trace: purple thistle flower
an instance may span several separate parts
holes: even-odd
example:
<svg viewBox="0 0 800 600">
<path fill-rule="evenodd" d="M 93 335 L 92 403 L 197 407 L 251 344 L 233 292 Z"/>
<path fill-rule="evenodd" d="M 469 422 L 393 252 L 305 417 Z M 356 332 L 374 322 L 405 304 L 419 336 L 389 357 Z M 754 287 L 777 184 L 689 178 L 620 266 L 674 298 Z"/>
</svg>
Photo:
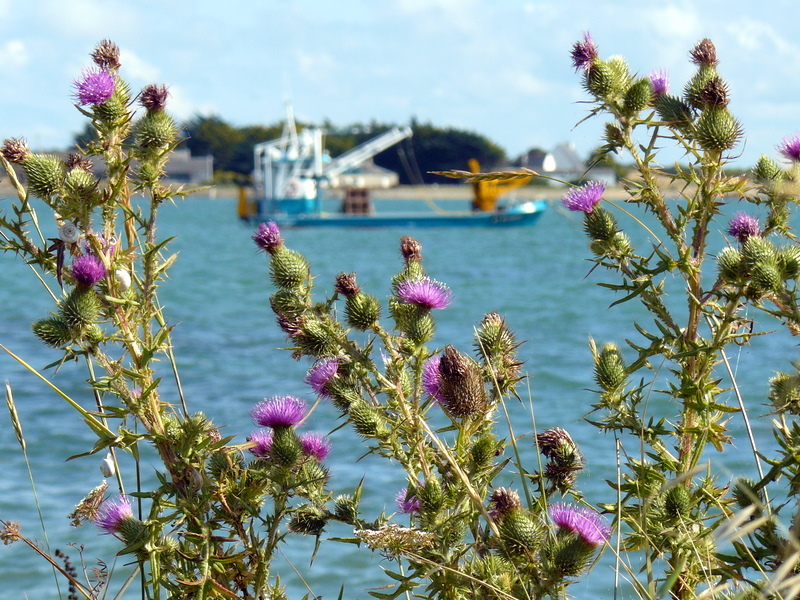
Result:
<svg viewBox="0 0 800 600">
<path fill-rule="evenodd" d="M 260 224 L 258 230 L 252 237 L 253 240 L 259 248 L 269 253 L 271 253 L 283 244 L 283 242 L 278 225 L 272 221 Z"/>
<path fill-rule="evenodd" d="M 664 69 L 658 69 L 649 73 L 649 77 L 653 91 L 656 96 L 666 95 L 669 91 L 669 77 L 667 71 Z"/>
<path fill-rule="evenodd" d="M 402 303 L 414 304 L 427 309 L 443 309 L 450 305 L 451 301 L 451 291 L 445 284 L 426 277 L 421 278 L 407 279 L 399 283 L 397 287 L 397 295 Z"/>
<path fill-rule="evenodd" d="M 269 456 L 272 448 L 273 440 L 273 435 L 271 431 L 259 430 L 252 433 L 247 439 L 250 442 L 256 443 L 255 445 L 249 449 L 252 454 L 258 457 L 265 458 Z"/>
<path fill-rule="evenodd" d="M 561 529 L 573 533 L 589 545 L 599 546 L 605 543 L 610 537 L 610 528 L 598 513 L 585 507 L 574 507 L 561 502 L 550 506 L 550 515 L 555 525 Z"/>
<path fill-rule="evenodd" d="M 595 181 L 591 181 L 582 187 L 573 187 L 562 197 L 562 204 L 571 211 L 580 211 L 590 215 L 593 212 L 594 208 L 600 201 L 605 191 L 605 185 L 601 182 Z"/>
<path fill-rule="evenodd" d="M 395 497 L 396 509 L 404 514 L 410 514 L 421 511 L 422 501 L 414 495 L 408 496 L 408 488 L 405 487 L 399 491 Z"/>
<path fill-rule="evenodd" d="M 106 269 L 101 259 L 92 254 L 86 254 L 76 257 L 73 261 L 71 271 L 72 275 L 78 284 L 85 287 L 92 287 L 98 282 L 106 276 Z"/>
<path fill-rule="evenodd" d="M 86 69 L 82 72 L 81 79 L 74 81 L 75 92 L 74 96 L 78 103 L 83 106 L 88 105 L 101 105 L 107 102 L 114 93 L 116 85 L 114 78 L 108 71 L 100 69 Z"/>
<path fill-rule="evenodd" d="M 577 71 L 582 70 L 587 71 L 598 57 L 598 50 L 596 45 L 589 32 L 585 32 L 584 37 L 582 42 L 576 42 L 573 47 L 571 54 L 573 65 Z"/>
<path fill-rule="evenodd" d="M 439 369 L 441 359 L 441 355 L 433 355 L 424 362 L 421 379 L 424 392 L 432 396 L 440 404 L 443 400 L 443 396 L 440 390 L 441 384 L 441 379 Z"/>
<path fill-rule="evenodd" d="M 304 418 L 306 411 L 306 403 L 301 399 L 291 396 L 278 396 L 265 399 L 256 405 L 250 413 L 253 420 L 259 425 L 270 428 L 283 427 L 291 427 L 296 425 Z"/>
<path fill-rule="evenodd" d="M 316 394 L 326 397 L 330 395 L 327 391 L 326 386 L 337 374 L 339 366 L 339 360 L 335 358 L 327 357 L 319 360 L 315 364 L 308 372 L 304 379 L 305 383 L 309 384 Z"/>
<path fill-rule="evenodd" d="M 800 162 L 800 134 L 794 134 L 793 136 L 789 136 L 783 139 L 780 145 L 777 146 L 778 151 L 785 157 L 796 162 Z"/>
<path fill-rule="evenodd" d="M 744 243 L 749 237 L 754 237 L 760 235 L 760 228 L 758 219 L 744 212 L 739 212 L 730 220 L 727 233 L 738 240 L 740 243 Z"/>
<path fill-rule="evenodd" d="M 298 437 L 302 452 L 306 455 L 311 456 L 315 458 L 320 462 L 324 460 L 329 454 L 331 447 L 330 440 L 315 432 L 307 432 Z"/>
<path fill-rule="evenodd" d="M 105 502 L 96 515 L 93 520 L 97 526 L 104 530 L 106 534 L 119 533 L 121 524 L 124 520 L 133 518 L 132 505 L 130 501 L 125 496 L 120 496 L 116 502 L 112 501 Z"/>
</svg>

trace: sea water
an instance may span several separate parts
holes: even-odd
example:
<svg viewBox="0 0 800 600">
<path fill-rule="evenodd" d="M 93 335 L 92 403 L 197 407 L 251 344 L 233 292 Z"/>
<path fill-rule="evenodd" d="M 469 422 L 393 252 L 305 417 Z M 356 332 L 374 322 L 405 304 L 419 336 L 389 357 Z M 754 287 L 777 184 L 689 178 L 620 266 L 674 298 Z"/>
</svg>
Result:
<svg viewBox="0 0 800 600">
<path fill-rule="evenodd" d="M 386 301 L 391 276 L 400 269 L 399 238 L 410 234 L 421 242 L 427 272 L 453 289 L 453 304 L 437 314 L 437 331 L 432 348 L 450 344 L 471 353 L 473 328 L 489 310 L 501 313 L 523 343 L 519 350 L 527 378 L 521 386 L 523 402 L 509 401 L 513 430 L 529 470 L 537 463 L 531 433 L 556 426 L 568 429 L 587 459 L 578 483 L 589 503 L 612 502 L 614 493 L 605 481 L 617 479 L 614 437 L 603 434 L 584 420 L 595 398 L 588 339 L 616 342 L 630 358 L 625 339 L 642 342 L 632 325 L 634 320 L 653 330 L 652 320 L 633 302 L 610 308 L 618 296 L 596 283 L 614 279 L 602 270 L 593 271 L 580 217 L 553 203 L 535 227 L 484 230 L 302 229 L 284 231 L 286 243 L 309 259 L 318 295 L 331 294 L 335 274 L 354 271 L 362 288 Z M 314 400 L 303 380 L 309 362 L 292 360 L 269 307 L 268 259 L 257 251 L 250 238 L 253 228 L 236 220 L 234 199 L 192 198 L 161 210 L 159 235 L 177 236 L 168 249 L 180 256 L 159 290 L 167 319 L 174 328 L 172 339 L 189 411 L 203 411 L 239 443 L 255 428 L 247 412 L 265 396 L 291 394 Z M 46 537 L 39 520 L 27 467 L 8 419 L 0 415 L 0 519 L 22 522 L 23 532 L 44 547 L 63 550 L 82 574 L 103 561 L 115 572 L 116 586 L 130 573 L 129 556 L 114 557 L 120 543 L 88 524 L 73 530 L 66 518 L 80 499 L 101 481 L 98 455 L 65 460 L 90 450 L 95 439 L 75 412 L 47 386 L 5 353 L 0 352 L 0 380 L 9 381 L 22 423 Z M 315 539 L 292 536 L 275 565 L 294 599 L 308 592 L 334 599 L 344 584 L 344 598 L 368 598 L 367 590 L 392 583 L 380 569 L 395 567 L 367 549 L 324 539 L 353 535 L 345 526 L 330 525 L 312 565 L 308 565 Z M 364 479 L 363 513 L 367 520 L 394 509 L 394 494 L 406 484 L 398 466 L 366 455 L 363 442 L 344 427 L 334 408 L 321 404 L 308 427 L 331 435 L 330 486 L 336 493 L 350 493 Z M 30 324 L 55 308 L 29 268 L 9 253 L 0 256 L 0 342 L 40 371 L 58 358 L 58 353 L 41 345 L 31 333 Z M 750 412 L 756 436 L 770 443 L 766 401 L 768 377 L 798 358 L 794 342 L 784 333 L 729 350 L 731 363 Z M 56 598 L 54 576 L 43 560 L 20 542 L 0 549 L 0 598 Z M 756 475 L 740 416 L 733 414 L 729 424 L 735 443 L 723 454 L 708 453 L 719 473 Z M 63 390 L 89 410 L 95 405 L 85 383 L 85 364 L 69 362 L 44 372 Z M 611 552 L 591 574 L 569 588 L 579 598 L 609 598 L 614 586 Z M 651 415 L 675 417 L 675 407 L 657 395 L 647 404 Z M 178 402 L 167 363 L 163 363 L 163 400 Z M 621 222 L 638 244 L 645 236 L 634 222 L 621 216 Z M 151 482 L 157 465 L 145 459 L 141 476 Z M 519 488 L 511 471 L 496 484 Z M 634 596 L 623 580 L 619 597 Z M 135 580 L 124 598 L 137 598 Z M 668 300 L 680 308 L 680 293 Z M 759 319 L 761 331 L 775 325 Z M 509 435 L 501 422 L 500 434 Z"/>
</svg>

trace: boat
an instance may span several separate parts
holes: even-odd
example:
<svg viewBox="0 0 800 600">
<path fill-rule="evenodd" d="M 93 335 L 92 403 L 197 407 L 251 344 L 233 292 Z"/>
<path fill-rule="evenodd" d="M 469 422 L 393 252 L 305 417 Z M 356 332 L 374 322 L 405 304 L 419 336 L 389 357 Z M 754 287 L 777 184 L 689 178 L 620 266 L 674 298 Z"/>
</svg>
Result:
<svg viewBox="0 0 800 600">
<path fill-rule="evenodd" d="M 376 211 L 368 186 L 347 186 L 337 210 L 325 210 L 331 201 L 324 202 L 326 191 L 345 174 L 353 171 L 378 154 L 412 135 L 411 128 L 394 128 L 332 159 L 324 149 L 324 130 L 316 127 L 308 127 L 298 131 L 292 109 L 288 105 L 286 123 L 280 139 L 257 144 L 254 149 L 254 199 L 248 198 L 244 189 L 240 189 L 238 212 L 240 218 L 249 222 L 275 221 L 281 227 L 393 227 L 416 228 L 441 227 L 497 227 L 533 225 L 548 206 L 544 200 L 502 203 L 498 201 L 501 194 L 526 184 L 531 178 L 522 177 L 509 181 L 483 181 L 473 183 L 471 210 L 443 210 L 438 208 L 416 211 Z M 472 172 L 479 172 L 478 161 L 469 161 Z"/>
</svg>

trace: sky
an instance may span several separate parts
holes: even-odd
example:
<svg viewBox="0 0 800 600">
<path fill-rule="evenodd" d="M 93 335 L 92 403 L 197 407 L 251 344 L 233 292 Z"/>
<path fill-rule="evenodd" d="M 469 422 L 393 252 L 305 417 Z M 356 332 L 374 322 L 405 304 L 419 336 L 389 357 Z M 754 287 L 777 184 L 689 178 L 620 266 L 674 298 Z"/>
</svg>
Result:
<svg viewBox="0 0 800 600">
<path fill-rule="evenodd" d="M 338 126 L 374 121 L 404 125 L 412 120 L 468 130 L 485 136 L 514 157 L 534 147 L 550 150 L 560 143 L 572 143 L 582 157 L 600 144 L 604 121 L 597 117 L 578 124 L 588 113 L 587 96 L 568 56 L 572 45 L 588 30 L 597 43 L 602 58 L 621 54 L 640 76 L 662 67 L 669 72 L 673 91 L 680 91 L 694 70 L 687 53 L 701 38 L 710 37 L 717 47 L 720 73 L 730 86 L 732 112 L 743 124 L 746 136 L 733 163 L 749 167 L 762 153 L 777 158 L 776 144 L 800 130 L 800 36 L 796 36 L 800 7 L 795 0 L 701 0 L 305 0 L 0 0 L 0 137 L 25 137 L 34 150 L 65 149 L 86 123 L 73 104 L 73 82 L 91 62 L 89 56 L 96 43 L 107 38 L 121 46 L 123 76 L 136 91 L 148 83 L 168 84 L 171 96 L 168 108 L 179 121 L 198 115 L 216 115 L 236 126 L 277 123 L 284 117 L 286 101 L 291 102 L 299 120 L 319 124 L 326 120 Z"/>
</svg>

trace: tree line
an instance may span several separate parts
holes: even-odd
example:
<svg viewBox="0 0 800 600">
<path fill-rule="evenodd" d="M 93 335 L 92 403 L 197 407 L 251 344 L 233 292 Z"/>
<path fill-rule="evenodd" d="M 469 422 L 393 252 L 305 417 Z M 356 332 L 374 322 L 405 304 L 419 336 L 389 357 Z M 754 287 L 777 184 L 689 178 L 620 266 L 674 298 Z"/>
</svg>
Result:
<svg viewBox="0 0 800 600">
<path fill-rule="evenodd" d="M 453 180 L 430 174 L 430 171 L 437 171 L 468 168 L 467 161 L 471 158 L 476 158 L 484 169 L 499 167 L 506 161 L 505 151 L 486 137 L 476 133 L 453 128 L 442 128 L 412 120 L 410 125 L 414 136 L 375 156 L 374 164 L 398 173 L 401 184 L 450 184 Z M 218 116 L 197 116 L 184 124 L 185 146 L 196 156 L 212 155 L 214 159 L 215 177 L 216 182 L 248 183 L 254 167 L 253 150 L 255 144 L 279 138 L 283 130 L 283 122 L 267 126 L 257 125 L 235 127 Z M 325 146 L 333 158 L 397 125 L 373 122 L 340 128 L 326 121 L 321 127 L 326 131 Z M 305 125 L 298 122 L 298 128 L 302 129 Z"/>
</svg>

